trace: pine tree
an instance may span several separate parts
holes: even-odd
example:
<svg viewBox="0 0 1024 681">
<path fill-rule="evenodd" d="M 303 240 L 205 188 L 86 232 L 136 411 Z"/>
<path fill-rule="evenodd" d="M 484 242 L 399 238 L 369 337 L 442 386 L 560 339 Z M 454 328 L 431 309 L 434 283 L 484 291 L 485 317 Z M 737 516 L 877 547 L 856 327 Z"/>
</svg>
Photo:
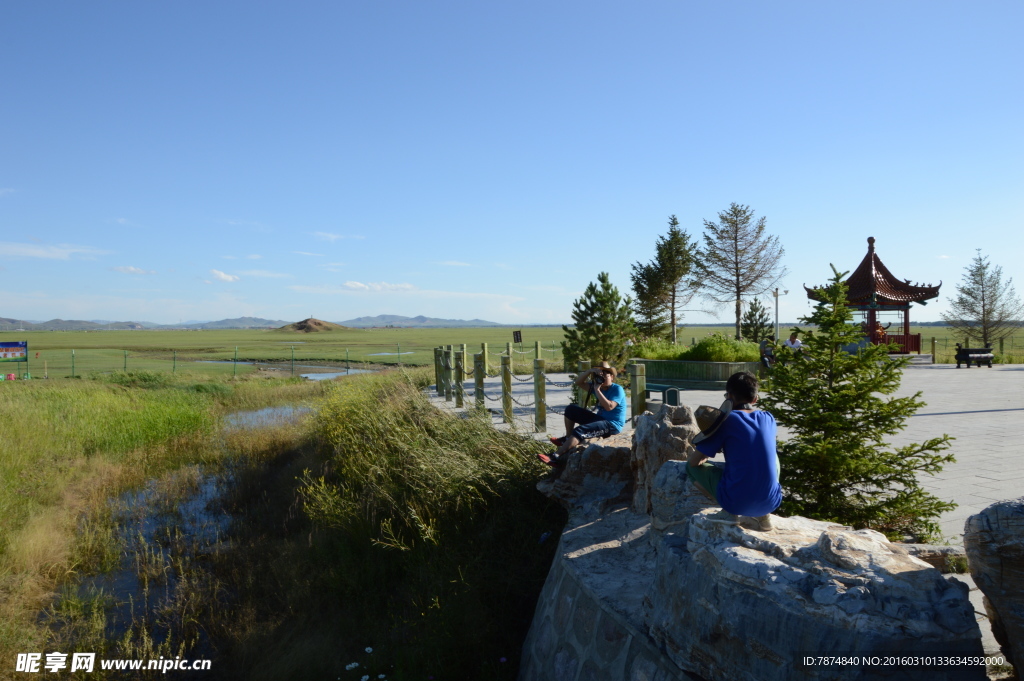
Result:
<svg viewBox="0 0 1024 681">
<path fill-rule="evenodd" d="M 921 538 L 933 537 L 939 529 L 934 519 L 954 506 L 922 490 L 917 475 L 938 473 L 944 464 L 955 461 L 952 454 L 943 454 L 952 438 L 947 435 L 896 448 L 886 445 L 885 439 L 903 429 L 905 420 L 923 406 L 919 392 L 909 397 L 890 397 L 899 387 L 905 359 L 889 360 L 889 345 L 869 345 L 853 353 L 845 351 L 863 338 L 863 332 L 852 323 L 852 314 L 846 305 L 845 275 L 832 268 L 835 276 L 819 291 L 823 297 L 810 315 L 800 320 L 817 328 L 803 332 L 804 347 L 799 356 L 783 346 L 775 351 L 779 359 L 764 386 L 761 405 L 775 416 L 779 424 L 790 429 L 790 438 L 779 445 L 780 475 L 785 495 L 782 507 L 783 513 L 876 529 L 896 538 L 909 533 Z"/>
<path fill-rule="evenodd" d="M 977 254 L 971 264 L 966 267 L 963 282 L 957 286 L 957 295 L 950 303 L 949 312 L 941 315 L 954 331 L 964 336 L 968 343 L 976 339 L 985 347 L 991 347 L 994 342 L 1012 335 L 1019 326 L 1024 315 L 1024 308 L 1012 285 L 1012 277 L 1002 282 L 1002 267 L 990 265 L 987 257 L 981 256 L 981 251 L 977 248 Z"/>
<path fill-rule="evenodd" d="M 659 237 L 657 242 L 655 259 L 648 264 L 636 263 L 632 266 L 633 289 L 636 296 L 635 308 L 640 318 L 640 331 L 657 331 L 664 327 L 666 319 L 670 327 L 670 338 L 673 343 L 677 343 L 677 332 L 685 307 L 692 299 L 696 291 L 694 280 L 691 275 L 694 268 L 696 247 L 688 234 L 681 228 L 675 215 L 670 215 L 668 233 Z"/>
<path fill-rule="evenodd" d="M 603 272 L 598 275 L 598 282 L 589 284 L 582 297 L 574 302 L 572 315 L 574 328 L 562 326 L 565 336 L 562 347 L 567 369 L 572 369 L 581 359 L 596 362 L 607 360 L 613 365 L 621 369 L 626 358 L 626 341 L 636 333 L 630 308 L 632 302 L 629 297 L 622 299 L 617 288 L 611 284 L 608 273 Z"/>
<path fill-rule="evenodd" d="M 668 317 L 665 311 L 663 291 L 664 286 L 660 279 L 658 270 L 653 263 L 644 264 L 636 263 L 632 265 L 631 277 L 633 290 L 635 297 L 633 303 L 636 327 L 640 335 L 645 338 L 660 337 L 666 333 L 668 325 Z"/>
<path fill-rule="evenodd" d="M 705 221 L 704 247 L 700 251 L 697 261 L 698 277 L 711 300 L 721 304 L 735 302 L 735 336 L 737 340 L 741 337 L 742 300 L 744 296 L 760 294 L 772 288 L 786 272 L 780 261 L 784 251 L 777 238 L 766 234 L 766 221 L 763 216 L 753 223 L 754 212 L 748 206 L 732 203 L 729 209 L 718 214 L 719 222 Z"/>
<path fill-rule="evenodd" d="M 771 319 L 766 309 L 757 298 L 754 298 L 749 305 L 741 320 L 741 330 L 742 338 L 756 343 L 772 335 L 771 330 L 772 326 Z"/>
</svg>

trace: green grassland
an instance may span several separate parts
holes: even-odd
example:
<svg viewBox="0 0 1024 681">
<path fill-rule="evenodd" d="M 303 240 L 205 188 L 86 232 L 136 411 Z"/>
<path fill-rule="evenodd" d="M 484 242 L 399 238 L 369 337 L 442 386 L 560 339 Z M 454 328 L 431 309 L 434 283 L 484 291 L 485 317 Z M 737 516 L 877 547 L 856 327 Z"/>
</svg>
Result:
<svg viewBox="0 0 1024 681">
<path fill-rule="evenodd" d="M 165 331 L 125 330 L 90 332 L 0 332 L 0 342 L 28 340 L 29 346 L 29 370 L 34 377 L 58 377 L 71 376 L 73 350 L 75 375 L 86 375 L 91 372 L 134 371 L 190 371 L 212 376 L 249 373 L 252 365 L 231 363 L 236 355 L 239 362 L 273 362 L 290 369 L 293 352 L 297 374 L 303 364 L 342 364 L 346 361 L 384 365 L 404 364 L 430 365 L 434 346 L 466 344 L 467 353 L 479 352 L 482 343 L 487 343 L 489 354 L 498 355 L 512 339 L 512 328 L 500 328 L 380 329 L 347 329 L 315 333 L 256 330 Z M 541 342 L 542 356 L 551 366 L 561 369 L 561 326 L 523 328 L 523 344 L 514 346 L 517 366 L 533 359 L 534 342 Z M 936 362 L 951 362 L 958 341 L 949 328 L 912 326 L 912 333 L 922 333 L 923 353 L 931 353 L 931 339 L 936 338 Z M 1024 363 L 1024 329 L 1004 342 L 1000 360 L 1005 363 Z M 730 327 L 693 326 L 680 329 L 679 342 L 687 345 L 713 332 L 729 334 Z M 2 373 L 24 373 L 25 363 L 0 363 Z M 793 326 L 784 324 L 779 328 L 784 337 Z"/>
<path fill-rule="evenodd" d="M 122 330 L 90 332 L 0 332 L 0 342 L 29 341 L 30 373 L 41 377 L 45 368 L 50 377 L 70 376 L 73 350 L 76 375 L 119 370 L 172 371 L 176 359 L 179 372 L 184 363 L 191 363 L 188 370 L 215 375 L 232 374 L 237 369 L 232 364 L 208 364 L 204 362 L 231 362 L 236 356 L 239 361 L 290 363 L 293 355 L 297 366 L 306 363 L 342 363 L 346 361 L 391 365 L 399 363 L 399 351 L 402 364 L 427 365 L 433 363 L 433 348 L 439 345 L 466 343 L 468 352 L 479 352 L 481 343 L 487 343 L 494 353 L 500 352 L 512 338 L 512 328 L 452 328 L 448 329 L 350 329 L 313 333 L 255 330 L 168 331 Z M 559 344 L 564 336 L 560 327 L 531 327 L 523 330 L 522 351 L 532 351 L 536 340 L 542 343 L 544 359 L 561 358 Z M 24 363 L 0 363 L 4 373 L 23 373 Z M 240 364 L 237 368 L 239 374 L 253 370 L 250 366 Z"/>
</svg>

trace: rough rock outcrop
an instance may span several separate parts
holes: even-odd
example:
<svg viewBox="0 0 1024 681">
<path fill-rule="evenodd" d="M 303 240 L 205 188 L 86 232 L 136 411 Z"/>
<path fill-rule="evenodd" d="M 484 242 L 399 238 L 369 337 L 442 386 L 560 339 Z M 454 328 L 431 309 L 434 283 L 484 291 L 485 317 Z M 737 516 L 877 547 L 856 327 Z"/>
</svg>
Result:
<svg viewBox="0 0 1024 681">
<path fill-rule="evenodd" d="M 985 606 L 992 624 L 993 633 L 1010 662 L 1019 669 L 1024 665 L 1024 496 L 1018 499 L 999 502 L 968 518 L 965 524 L 964 541 L 972 577 L 985 596 Z"/>
<path fill-rule="evenodd" d="M 598 442 L 572 454 L 565 469 L 537 485 L 569 509 L 569 518 L 523 650 L 520 681 L 624 679 L 734 681 L 843 680 L 884 678 L 981 681 L 986 678 L 984 667 L 802 667 L 804 656 L 982 655 L 981 634 L 965 583 L 950 578 L 877 532 L 799 518 L 773 518 L 775 529 L 767 532 L 715 522 L 707 517 L 716 508 L 686 479 L 682 460 L 696 428 L 688 409 L 665 407 L 657 414 L 644 414 L 632 450 L 627 436 Z M 919 553 L 946 561 L 945 552 L 919 546 Z"/>
<path fill-rule="evenodd" d="M 684 461 L 666 461 L 662 465 L 654 479 L 649 496 L 651 530 L 649 539 L 656 548 L 661 542 L 666 531 L 686 537 L 689 520 L 697 513 L 709 508 L 718 508 L 713 502 L 700 492 L 686 474 Z"/>
<path fill-rule="evenodd" d="M 654 578 L 644 604 L 651 637 L 680 668 L 710 679 L 749 681 L 874 678 L 855 667 L 825 669 L 800 666 L 803 655 L 866 655 L 907 654 L 982 655 L 980 633 L 964 584 L 945 579 L 940 572 L 875 532 L 800 518 L 776 518 L 774 531 L 760 532 L 713 522 L 701 511 L 690 520 L 685 535 L 667 535 L 658 553 Z M 984 668 L 900 668 L 906 679 L 985 679 Z"/>
<path fill-rule="evenodd" d="M 547 496 L 556 500 L 571 511 L 582 512 L 587 518 L 599 514 L 610 507 L 631 499 L 633 491 L 633 478 L 630 466 L 630 448 L 629 435 L 620 435 L 603 439 L 570 453 L 565 468 L 553 472 L 551 476 L 537 484 L 537 489 Z"/>
<path fill-rule="evenodd" d="M 633 437 L 631 460 L 635 485 L 632 507 L 634 512 L 647 514 L 651 512 L 651 486 L 662 465 L 669 460 L 685 460 L 691 447 L 690 441 L 699 431 L 692 410 L 686 406 L 662 405 L 656 413 L 646 412 L 638 417 Z"/>
</svg>

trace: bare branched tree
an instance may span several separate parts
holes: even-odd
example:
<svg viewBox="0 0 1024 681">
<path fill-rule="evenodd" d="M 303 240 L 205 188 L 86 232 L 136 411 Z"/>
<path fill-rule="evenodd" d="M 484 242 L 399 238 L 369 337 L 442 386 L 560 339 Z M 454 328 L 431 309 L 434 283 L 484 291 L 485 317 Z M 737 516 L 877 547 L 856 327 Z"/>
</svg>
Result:
<svg viewBox="0 0 1024 681">
<path fill-rule="evenodd" d="M 767 236 L 764 216 L 754 221 L 754 213 L 748 206 L 732 203 L 728 209 L 718 214 L 719 222 L 705 221 L 704 245 L 696 262 L 698 277 L 709 298 L 719 304 L 735 303 L 735 338 L 740 339 L 743 297 L 762 294 L 772 288 L 787 272 L 781 261 L 784 251 L 776 236 Z"/>
<path fill-rule="evenodd" d="M 971 264 L 966 267 L 963 282 L 957 286 L 957 296 L 950 301 L 949 312 L 940 315 L 954 330 L 969 341 L 978 340 L 986 347 L 992 347 L 993 343 L 1012 334 L 1019 326 L 1024 315 L 1024 305 L 1017 296 L 1010 277 L 1003 283 L 1001 267 L 989 264 L 987 256 L 981 256 L 981 251 L 977 248 L 977 254 Z"/>
</svg>

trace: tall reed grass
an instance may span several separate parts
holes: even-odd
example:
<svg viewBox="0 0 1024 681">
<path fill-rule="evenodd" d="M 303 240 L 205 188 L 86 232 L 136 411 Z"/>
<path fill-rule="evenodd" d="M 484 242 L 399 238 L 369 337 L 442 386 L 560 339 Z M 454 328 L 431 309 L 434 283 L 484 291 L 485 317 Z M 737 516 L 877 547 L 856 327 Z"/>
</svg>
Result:
<svg viewBox="0 0 1024 681">
<path fill-rule="evenodd" d="M 514 679 L 521 648 L 557 540 L 542 540 L 564 524 L 564 513 L 534 489 L 544 471 L 533 456 L 540 446 L 529 438 L 494 430 L 487 416 L 457 417 L 433 408 L 420 390 L 430 380 L 428 371 L 361 377 L 331 387 L 314 420 L 314 437 L 324 465 L 323 474 L 306 473 L 300 491 L 306 512 L 317 530 L 311 535 L 313 567 L 302 573 L 315 595 L 302 611 L 261 640 L 262 654 L 249 679 L 296 677 L 343 672 L 341 664 L 359 660 L 363 647 L 373 647 L 376 660 L 386 661 L 387 678 Z"/>
</svg>

